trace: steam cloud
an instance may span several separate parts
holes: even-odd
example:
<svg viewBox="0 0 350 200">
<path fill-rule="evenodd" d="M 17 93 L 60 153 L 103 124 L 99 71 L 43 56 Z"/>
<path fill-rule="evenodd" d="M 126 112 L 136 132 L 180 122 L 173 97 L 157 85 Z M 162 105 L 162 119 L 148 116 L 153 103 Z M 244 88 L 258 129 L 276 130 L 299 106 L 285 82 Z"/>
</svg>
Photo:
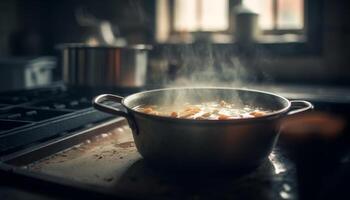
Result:
<svg viewBox="0 0 350 200">
<path fill-rule="evenodd" d="M 246 54 L 242 53 L 235 47 L 227 45 L 214 45 L 205 42 L 203 43 L 197 43 L 189 45 L 184 45 L 177 47 L 168 48 L 163 52 L 163 56 L 170 61 L 170 80 L 167 80 L 169 87 L 217 86 L 221 86 L 238 87 L 254 83 L 259 80 L 263 79 L 265 80 L 269 78 L 266 75 L 255 68 L 253 70 L 252 66 L 256 66 L 257 58 L 256 60 L 257 55 Z"/>
<path fill-rule="evenodd" d="M 216 45 L 206 42 L 200 42 L 188 45 L 181 45 L 171 46 L 163 49 L 163 58 L 169 61 L 169 71 L 170 77 L 167 81 L 167 87 L 173 88 L 186 87 L 227 87 L 240 88 L 249 87 L 249 84 L 255 83 L 262 79 L 267 79 L 266 75 L 255 68 L 256 64 L 260 60 L 252 59 L 257 57 L 256 48 L 253 54 L 242 51 L 235 46 L 231 45 Z M 197 102 L 199 98 L 205 101 L 211 101 L 226 100 L 230 102 L 234 102 L 238 105 L 245 105 L 237 93 L 221 94 L 218 97 L 215 93 L 211 94 L 209 91 L 199 90 L 193 90 L 189 89 L 188 91 L 178 90 L 165 94 L 158 103 L 166 105 L 182 104 L 190 101 Z"/>
</svg>

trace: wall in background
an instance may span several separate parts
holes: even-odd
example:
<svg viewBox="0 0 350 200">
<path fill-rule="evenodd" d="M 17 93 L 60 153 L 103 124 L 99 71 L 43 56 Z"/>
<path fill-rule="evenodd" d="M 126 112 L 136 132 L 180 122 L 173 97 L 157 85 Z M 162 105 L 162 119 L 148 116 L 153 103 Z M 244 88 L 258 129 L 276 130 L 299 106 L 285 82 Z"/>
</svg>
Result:
<svg viewBox="0 0 350 200">
<path fill-rule="evenodd" d="M 47 55 L 54 54 L 54 46 L 59 43 L 72 42 L 82 42 L 87 37 L 92 34 L 98 34 L 96 28 L 90 27 L 80 27 L 76 20 L 75 13 L 78 8 L 83 8 L 100 20 L 107 20 L 114 24 L 119 26 L 121 34 L 127 38 L 131 43 L 135 43 L 148 42 L 153 40 L 154 20 L 154 1 L 130 0 L 106 0 L 102 1 L 86 0 L 77 0 L 73 1 L 65 0 L 56 1 L 48 0 L 30 0 L 32 1 L 18 0 L 15 1 L 9 0 L 0 1 L 0 56 L 28 56 Z"/>
<path fill-rule="evenodd" d="M 143 42 L 152 43 L 154 40 L 154 31 L 155 23 L 154 16 L 155 0 L 149 0 L 145 1 L 139 0 L 106 0 L 102 1 L 86 0 L 77 0 L 73 1 L 65 0 L 56 1 L 50 0 L 34 0 L 30 1 L 20 0 L 4 0 L 0 2 L 0 57 L 7 56 L 24 56 L 55 55 L 54 46 L 59 43 L 70 42 L 81 42 L 90 34 L 94 34 L 95 30 L 91 28 L 83 27 L 79 27 L 75 19 L 75 10 L 79 7 L 84 7 L 90 12 L 98 18 L 108 20 L 120 26 L 121 34 L 126 37 L 132 43 L 139 43 Z M 323 27 L 321 34 L 323 35 L 322 48 L 322 55 L 304 55 L 283 57 L 279 56 L 270 55 L 271 59 L 262 59 L 259 68 L 277 81 L 294 82 L 326 83 L 343 84 L 350 84 L 350 68 L 347 60 L 350 55 L 350 21 L 349 2 L 344 0 L 340 1 L 324 0 L 319 2 L 323 8 L 324 18 L 321 22 Z"/>
<path fill-rule="evenodd" d="M 0 56 L 5 56 L 10 55 L 9 39 L 12 33 L 16 30 L 18 23 L 18 17 L 17 6 L 17 2 L 18 1 L 15 0 L 11 1 L 0 1 Z"/>
<path fill-rule="evenodd" d="M 348 60 L 350 56 L 350 21 L 345 19 L 350 19 L 350 5 L 349 1 L 340 1 L 324 0 L 319 2 L 323 4 L 323 18 L 320 22 L 322 23 L 322 33 L 318 33 L 323 35 L 322 48 L 322 54 L 315 56 L 301 56 L 284 58 L 282 57 L 276 57 L 267 61 L 263 60 L 260 67 L 263 70 L 279 81 L 295 82 L 295 81 L 315 83 L 323 83 L 342 84 L 350 85 L 350 66 Z"/>
</svg>

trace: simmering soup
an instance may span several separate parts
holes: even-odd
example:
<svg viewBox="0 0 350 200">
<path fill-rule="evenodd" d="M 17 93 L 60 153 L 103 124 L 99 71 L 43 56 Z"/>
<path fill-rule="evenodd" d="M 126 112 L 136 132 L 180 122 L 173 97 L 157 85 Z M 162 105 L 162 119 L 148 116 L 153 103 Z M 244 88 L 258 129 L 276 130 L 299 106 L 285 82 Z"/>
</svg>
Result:
<svg viewBox="0 0 350 200">
<path fill-rule="evenodd" d="M 189 103 L 179 106 L 169 106 L 147 105 L 140 105 L 133 108 L 136 110 L 145 113 L 154 115 L 171 117 L 176 118 L 192 119 L 203 120 L 225 120 L 232 119 L 251 118 L 263 116 L 269 113 L 269 111 L 247 105 L 242 107 L 243 106 L 236 106 L 235 104 L 226 102 L 222 100 L 217 102 L 206 102 L 198 104 L 189 104 Z"/>
</svg>

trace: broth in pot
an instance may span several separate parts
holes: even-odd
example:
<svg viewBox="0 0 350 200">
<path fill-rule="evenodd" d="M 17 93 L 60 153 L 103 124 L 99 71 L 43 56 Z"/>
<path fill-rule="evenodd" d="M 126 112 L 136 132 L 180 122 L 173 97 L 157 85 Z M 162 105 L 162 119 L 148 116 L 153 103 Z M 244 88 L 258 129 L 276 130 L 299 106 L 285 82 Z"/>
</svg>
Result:
<svg viewBox="0 0 350 200">
<path fill-rule="evenodd" d="M 248 105 L 242 106 L 237 106 L 233 103 L 229 103 L 222 100 L 220 101 L 205 102 L 198 104 L 193 104 L 187 103 L 183 105 L 162 106 L 156 105 L 141 105 L 134 107 L 134 110 L 148 114 L 169 117 L 186 119 L 207 120 L 225 120 L 247 118 L 251 118 L 263 116 L 269 113 L 270 111 L 257 108 Z"/>
</svg>

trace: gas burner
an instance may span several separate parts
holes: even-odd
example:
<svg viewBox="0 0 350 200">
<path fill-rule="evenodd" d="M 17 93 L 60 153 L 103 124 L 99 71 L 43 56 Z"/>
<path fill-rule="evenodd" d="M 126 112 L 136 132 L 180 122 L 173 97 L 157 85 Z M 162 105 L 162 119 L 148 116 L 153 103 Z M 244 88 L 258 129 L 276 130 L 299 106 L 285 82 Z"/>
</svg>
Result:
<svg viewBox="0 0 350 200">
<path fill-rule="evenodd" d="M 92 108 L 91 101 L 94 96 L 99 93 L 99 90 L 93 90 L 89 88 L 71 88 L 58 84 L 50 87 L 27 90 L 4 92 L 0 94 L 0 156 L 27 146 L 35 142 L 42 141 L 61 135 L 69 134 L 72 130 L 76 130 L 111 118 L 113 116 L 99 112 Z M 130 89 L 121 89 L 116 92 L 120 95 L 125 95 L 134 91 Z"/>
</svg>

